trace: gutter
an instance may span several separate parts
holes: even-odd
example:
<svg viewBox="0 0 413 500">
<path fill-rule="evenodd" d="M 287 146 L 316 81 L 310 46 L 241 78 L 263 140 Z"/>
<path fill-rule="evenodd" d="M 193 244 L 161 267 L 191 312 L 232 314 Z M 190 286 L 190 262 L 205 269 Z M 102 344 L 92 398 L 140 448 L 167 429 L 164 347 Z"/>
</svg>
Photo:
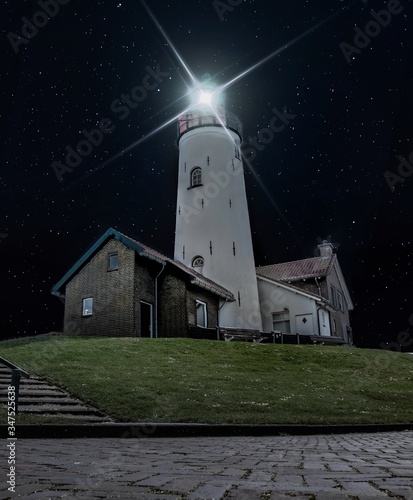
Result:
<svg viewBox="0 0 413 500">
<path fill-rule="evenodd" d="M 162 267 L 160 271 L 154 280 L 154 289 L 155 309 L 155 338 L 158 338 L 158 279 L 161 274 L 164 270 L 165 269 L 166 263 L 161 261 Z"/>
<path fill-rule="evenodd" d="M 191 279 L 191 284 L 193 284 L 205 289 L 219 296 L 229 302 L 231 302 L 235 301 L 235 298 L 221 292 L 215 288 L 204 283 L 195 278 Z"/>
</svg>

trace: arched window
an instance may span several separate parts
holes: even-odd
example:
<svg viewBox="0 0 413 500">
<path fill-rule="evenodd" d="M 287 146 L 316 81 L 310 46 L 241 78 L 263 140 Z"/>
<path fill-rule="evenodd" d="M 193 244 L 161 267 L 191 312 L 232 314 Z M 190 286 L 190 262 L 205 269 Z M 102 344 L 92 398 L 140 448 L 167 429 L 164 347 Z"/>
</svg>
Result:
<svg viewBox="0 0 413 500">
<path fill-rule="evenodd" d="M 200 256 L 196 256 L 192 261 L 192 267 L 202 267 L 204 265 L 204 261 L 203 257 Z"/>
<path fill-rule="evenodd" d="M 191 187 L 193 187 L 198 186 L 202 184 L 202 169 L 199 167 L 195 167 L 191 170 L 190 179 L 190 183 Z"/>
</svg>

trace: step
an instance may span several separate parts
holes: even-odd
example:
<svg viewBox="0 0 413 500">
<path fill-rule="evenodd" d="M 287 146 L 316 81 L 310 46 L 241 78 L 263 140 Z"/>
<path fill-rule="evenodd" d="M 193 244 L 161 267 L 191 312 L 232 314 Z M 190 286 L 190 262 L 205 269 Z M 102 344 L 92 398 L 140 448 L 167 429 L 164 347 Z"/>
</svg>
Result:
<svg viewBox="0 0 413 500">
<path fill-rule="evenodd" d="M 43 397 L 47 396 L 56 397 L 67 397 L 68 394 L 66 392 L 51 390 L 44 388 L 45 389 L 31 390 L 25 390 L 20 389 L 19 393 L 19 397 L 23 396 L 26 397 Z"/>
<path fill-rule="evenodd" d="M 62 415 L 61 413 L 53 413 L 47 414 L 48 413 L 41 415 L 44 417 L 51 418 L 49 419 L 63 417 L 73 420 L 79 421 L 79 423 L 85 422 L 90 423 L 112 423 L 113 421 L 108 417 L 101 416 L 95 415 L 73 415 L 75 414 L 70 415 L 66 414 Z"/>
<path fill-rule="evenodd" d="M 20 408 L 21 405 L 31 405 L 46 404 L 44 403 L 51 404 L 68 405 L 68 404 L 72 405 L 81 404 L 78 400 L 72 398 L 66 397 L 62 398 L 46 397 L 37 398 L 39 397 L 19 397 L 18 403 Z M 0 403 L 7 403 L 7 399 L 0 399 Z"/>
<path fill-rule="evenodd" d="M 19 413 L 28 414 L 40 414 L 52 418 L 56 418 L 63 417 L 77 421 L 80 423 L 85 422 L 112 422 L 112 420 L 93 407 L 89 407 L 83 402 L 73 397 L 68 393 L 62 389 L 35 375 L 31 375 L 30 378 L 21 377 L 20 381 L 19 398 Z M 0 404 L 6 406 L 8 401 L 7 388 L 11 382 L 12 369 L 0 364 Z"/>
<path fill-rule="evenodd" d="M 60 388 L 50 384 L 37 382 L 36 384 L 30 384 L 20 383 L 20 390 L 41 390 L 47 388 L 51 390 L 59 391 L 63 391 Z M 7 392 L 7 388 L 3 386 L 3 388 L 0 392 Z"/>
<path fill-rule="evenodd" d="M 80 405 L 69 405 L 65 406 L 53 405 L 26 405 L 19 408 L 19 413 L 57 413 L 68 413 L 81 415 L 85 413 L 91 415 L 96 415 L 100 416 L 100 412 L 91 409 L 85 406 Z"/>
</svg>

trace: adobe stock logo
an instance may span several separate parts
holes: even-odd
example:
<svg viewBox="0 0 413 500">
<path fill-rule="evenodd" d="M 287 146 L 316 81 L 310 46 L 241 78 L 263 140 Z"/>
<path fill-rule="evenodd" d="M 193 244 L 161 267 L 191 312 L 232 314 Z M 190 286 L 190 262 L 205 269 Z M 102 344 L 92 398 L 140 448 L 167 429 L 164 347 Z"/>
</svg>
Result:
<svg viewBox="0 0 413 500">
<path fill-rule="evenodd" d="M 15 53 L 18 54 L 20 49 L 19 48 L 20 44 L 27 45 L 32 38 L 33 38 L 39 33 L 39 28 L 43 28 L 47 25 L 51 18 L 53 18 L 58 14 L 61 5 L 67 5 L 71 0 L 41 0 L 37 3 L 40 8 L 33 16 L 31 21 L 26 17 L 22 17 L 23 24 L 20 35 L 12 32 L 8 33 L 7 37 L 11 44 Z"/>
<path fill-rule="evenodd" d="M 391 191 L 395 193 L 395 185 L 398 183 L 404 183 L 406 178 L 413 174 L 413 150 L 409 156 L 410 164 L 407 159 L 400 155 L 397 157 L 400 162 L 398 166 L 398 174 L 388 171 L 384 172 L 384 176 Z"/>
<path fill-rule="evenodd" d="M 82 137 L 75 147 L 69 145 L 65 146 L 66 154 L 64 162 L 53 160 L 50 166 L 54 172 L 59 182 L 61 183 L 65 174 L 70 173 L 82 163 L 84 158 L 88 156 L 98 147 L 103 143 L 105 137 L 116 129 L 116 125 L 112 119 L 105 117 L 100 120 L 97 127 L 89 130 L 83 129 L 81 130 Z M 122 93 L 119 99 L 112 101 L 110 108 L 115 115 L 119 115 L 119 120 L 125 120 L 129 115 L 132 110 L 137 108 L 146 98 L 149 92 L 157 88 L 170 73 L 161 71 L 159 63 L 154 69 L 149 66 L 146 67 L 147 74 L 142 78 L 142 85 L 138 85 L 132 88 L 129 94 Z"/>
<path fill-rule="evenodd" d="M 374 10 L 370 10 L 370 15 L 374 20 L 369 21 L 365 26 L 364 31 L 357 26 L 354 28 L 355 34 L 353 41 L 354 45 L 344 42 L 340 43 L 340 47 L 347 62 L 351 63 L 354 58 L 354 54 L 360 54 L 362 49 L 366 48 L 370 43 L 372 38 L 376 37 L 381 33 L 382 29 L 388 26 L 392 19 L 392 15 L 396 15 L 402 12 L 404 8 L 401 4 L 399 0 L 389 0 L 387 4 L 387 10 L 384 9 L 376 13 Z"/>
<path fill-rule="evenodd" d="M 281 113 L 275 106 L 272 110 L 273 115 L 269 123 L 268 127 L 261 128 L 256 136 L 253 137 L 249 136 L 247 142 L 243 144 L 241 148 L 244 158 L 250 162 L 254 160 L 258 151 L 263 151 L 267 145 L 273 141 L 276 133 L 283 132 L 298 115 L 289 113 L 288 113 L 285 105 Z"/>
<path fill-rule="evenodd" d="M 230 12 L 234 11 L 234 7 L 236 7 L 240 5 L 244 0 L 227 0 L 227 3 L 224 2 L 219 0 L 214 0 L 213 2 L 213 6 L 215 9 L 218 15 L 221 22 L 225 20 L 224 14 L 229 11 Z"/>
</svg>

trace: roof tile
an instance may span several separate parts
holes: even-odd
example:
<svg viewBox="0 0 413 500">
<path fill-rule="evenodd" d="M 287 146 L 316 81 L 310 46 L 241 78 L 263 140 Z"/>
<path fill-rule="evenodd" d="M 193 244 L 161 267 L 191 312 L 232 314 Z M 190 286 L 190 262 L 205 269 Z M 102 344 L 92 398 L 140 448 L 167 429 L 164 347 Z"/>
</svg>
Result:
<svg viewBox="0 0 413 500">
<path fill-rule="evenodd" d="M 334 254 L 330 257 L 317 257 L 282 263 L 259 267 L 256 269 L 257 275 L 286 282 L 292 282 L 315 277 L 325 277 L 330 274 L 331 270 L 336 259 L 336 255 Z"/>
</svg>

